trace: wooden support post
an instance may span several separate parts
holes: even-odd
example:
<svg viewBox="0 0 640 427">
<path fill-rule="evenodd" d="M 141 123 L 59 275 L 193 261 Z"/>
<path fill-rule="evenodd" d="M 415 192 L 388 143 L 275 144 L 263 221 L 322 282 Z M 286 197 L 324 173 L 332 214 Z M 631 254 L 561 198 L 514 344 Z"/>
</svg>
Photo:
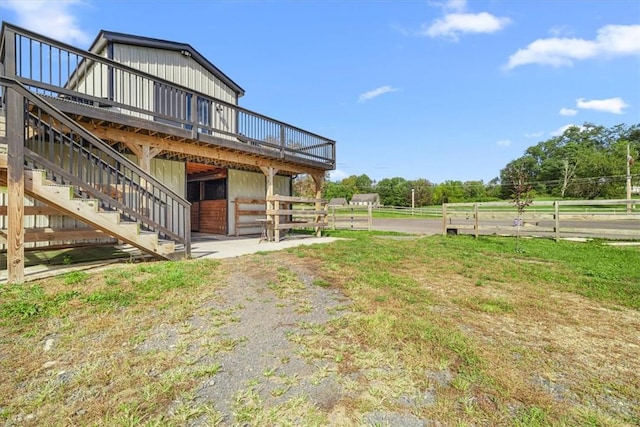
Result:
<svg viewBox="0 0 640 427">
<path fill-rule="evenodd" d="M 368 205 L 368 231 L 370 232 L 372 231 L 373 221 L 373 207 L 372 205 Z"/>
<path fill-rule="evenodd" d="M 7 100 L 7 124 L 6 134 L 8 145 L 7 179 L 8 195 L 7 263 L 8 271 L 7 282 L 11 284 L 24 282 L 24 160 L 25 126 L 25 111 L 24 98 L 14 90 L 9 89 L 5 93 Z"/>
<path fill-rule="evenodd" d="M 155 147 L 152 148 L 149 143 L 139 143 L 129 140 L 123 140 L 124 144 L 138 157 L 138 166 L 147 174 L 151 175 L 151 160 L 162 152 L 162 149 Z M 151 198 L 151 195 L 147 187 L 147 181 L 142 177 L 140 177 L 139 186 L 144 192 L 138 196 L 143 198 L 140 201 L 140 206 L 145 216 L 150 216 L 152 207 L 148 205 Z M 124 195 L 126 189 L 122 188 L 122 194 Z M 185 231 L 185 233 L 190 233 L 190 229 Z M 189 224 L 190 222 L 190 211 L 189 213 Z"/>
<path fill-rule="evenodd" d="M 316 190 L 315 199 L 316 197 L 315 208 L 316 212 L 322 210 L 321 198 L 322 200 L 322 187 L 324 183 L 325 175 L 321 174 L 322 175 L 313 175 L 312 177 L 315 183 Z M 326 216 L 317 215 L 315 218 L 316 227 L 315 225 L 315 233 L 317 237 L 321 237 L 322 227 L 320 226 L 320 222 L 325 222 Z"/>
<path fill-rule="evenodd" d="M 275 209 L 275 205 L 271 197 L 274 196 L 274 177 L 279 170 L 270 166 L 262 166 L 260 167 L 266 178 L 266 209 L 267 211 Z M 278 215 L 267 215 L 268 224 L 270 223 L 274 225 L 274 228 L 267 231 L 267 236 L 269 241 L 273 239 L 276 221 L 275 218 Z M 279 230 L 276 230 L 277 236 L 276 242 L 280 241 L 279 240 Z"/>
<path fill-rule="evenodd" d="M 147 142 L 140 144 L 133 141 L 127 140 L 122 141 L 138 158 L 138 164 L 143 171 L 149 174 L 151 173 L 151 167 L 150 163 L 153 158 L 160 154 L 163 150 L 157 147 L 153 147 Z"/>
</svg>

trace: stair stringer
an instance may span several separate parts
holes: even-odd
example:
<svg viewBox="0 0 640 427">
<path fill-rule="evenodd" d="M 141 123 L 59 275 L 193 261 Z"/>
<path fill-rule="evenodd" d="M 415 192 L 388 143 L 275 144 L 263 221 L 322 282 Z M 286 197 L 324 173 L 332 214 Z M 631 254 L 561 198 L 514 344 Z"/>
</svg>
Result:
<svg viewBox="0 0 640 427">
<path fill-rule="evenodd" d="M 53 184 L 45 180 L 45 172 L 40 170 L 25 170 L 25 193 L 44 203 L 54 206 L 66 214 L 104 232 L 108 235 L 138 248 L 144 252 L 163 259 L 173 259 L 172 255 L 175 251 L 175 243 L 170 241 L 159 242 L 157 233 L 141 231 L 139 225 L 134 222 L 121 222 L 120 213 L 115 211 L 100 211 L 98 199 L 79 199 L 73 197 L 73 190 L 71 186 Z"/>
</svg>

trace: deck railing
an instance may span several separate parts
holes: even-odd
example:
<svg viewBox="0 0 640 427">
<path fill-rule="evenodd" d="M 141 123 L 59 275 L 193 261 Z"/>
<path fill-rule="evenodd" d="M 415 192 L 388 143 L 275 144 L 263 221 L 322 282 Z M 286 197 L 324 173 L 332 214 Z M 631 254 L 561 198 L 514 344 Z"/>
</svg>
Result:
<svg viewBox="0 0 640 427">
<path fill-rule="evenodd" d="M 24 126 L 24 168 L 46 171 L 47 179 L 56 184 L 72 186 L 76 198 L 96 198 L 102 211 L 119 211 L 122 219 L 137 222 L 142 229 L 157 232 L 160 238 L 174 241 L 185 246 L 186 253 L 190 253 L 190 203 L 150 175 L 141 170 L 138 166 L 77 124 L 63 113 L 15 80 L 0 77 L 0 91 L 3 101 L 10 90 L 21 98 L 20 104 L 23 108 L 23 115 L 15 120 L 15 126 Z M 9 144 L 15 143 L 8 139 Z"/>
<path fill-rule="evenodd" d="M 191 131 L 195 139 L 199 134 L 212 136 L 227 142 L 237 143 L 237 148 L 250 150 L 260 147 L 265 155 L 291 160 L 301 159 L 316 164 L 322 169 L 329 170 L 335 168 L 335 141 L 326 138 L 185 87 L 109 59 L 92 52 L 86 51 L 12 25 L 4 23 L 0 43 L 0 62 L 5 76 L 16 79 L 36 93 L 57 99 L 86 105 L 90 107 L 105 109 L 134 117 L 167 124 Z"/>
</svg>

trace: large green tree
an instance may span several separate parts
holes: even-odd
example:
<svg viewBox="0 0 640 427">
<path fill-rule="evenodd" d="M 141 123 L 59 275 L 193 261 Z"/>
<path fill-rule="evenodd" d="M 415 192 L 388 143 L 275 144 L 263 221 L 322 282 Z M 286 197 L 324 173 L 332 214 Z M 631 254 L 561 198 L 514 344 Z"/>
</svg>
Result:
<svg viewBox="0 0 640 427">
<path fill-rule="evenodd" d="M 619 125 L 608 128 L 587 123 L 580 127 L 574 126 L 568 128 L 560 135 L 541 142 L 534 146 L 528 148 L 523 156 L 509 163 L 501 170 L 502 198 L 508 198 L 514 190 L 509 184 L 508 173 L 516 165 L 524 170 L 532 186 L 536 193 L 562 197 L 590 198 L 601 197 L 624 197 L 626 173 L 626 145 L 630 144 L 632 152 L 637 153 L 640 148 L 640 125 Z"/>
<path fill-rule="evenodd" d="M 437 185 L 434 190 L 433 195 L 433 202 L 436 204 L 451 203 L 462 202 L 464 199 L 464 188 L 462 182 L 453 180 L 447 180 L 442 183 Z"/>
<path fill-rule="evenodd" d="M 424 206 L 428 206 L 433 204 L 433 191 L 434 187 L 432 183 L 426 179 L 422 178 L 417 179 L 409 181 L 409 186 L 414 192 L 414 201 L 416 207 Z"/>
<path fill-rule="evenodd" d="M 323 191 L 323 197 L 330 200 L 330 199 L 339 197 L 350 200 L 354 194 L 372 193 L 373 182 L 366 174 L 358 175 L 354 175 L 344 178 L 340 181 L 336 182 L 327 181 L 324 186 Z"/>
<path fill-rule="evenodd" d="M 396 177 L 392 178 L 386 178 L 377 183 L 375 190 L 379 195 L 383 205 L 390 206 L 410 206 L 411 202 L 411 189 L 410 182 L 401 177 Z"/>
</svg>

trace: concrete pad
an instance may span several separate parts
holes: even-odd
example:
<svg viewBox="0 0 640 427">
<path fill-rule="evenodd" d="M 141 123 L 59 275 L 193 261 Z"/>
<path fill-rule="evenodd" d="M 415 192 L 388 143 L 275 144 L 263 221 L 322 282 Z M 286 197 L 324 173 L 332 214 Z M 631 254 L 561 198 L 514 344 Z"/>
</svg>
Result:
<svg viewBox="0 0 640 427">
<path fill-rule="evenodd" d="M 340 239 L 331 237 L 299 236 L 288 236 L 283 240 L 277 243 L 273 242 L 261 241 L 258 236 L 244 237 L 234 237 L 193 233 L 192 249 L 191 258 L 210 258 L 217 259 L 237 257 L 264 251 L 276 251 L 298 246 L 329 243 Z M 142 258 L 152 258 L 148 255 L 144 255 L 137 249 L 126 245 L 119 248 L 130 254 L 130 258 L 122 258 L 68 265 L 53 265 L 43 264 L 26 267 L 24 274 L 26 282 L 42 279 L 81 270 L 92 271 L 97 271 L 118 263 L 130 262 Z M 7 269 L 0 270 L 0 285 L 7 282 Z"/>
<path fill-rule="evenodd" d="M 308 245 L 328 243 L 338 240 L 337 238 L 329 237 L 312 237 L 306 236 L 302 237 L 288 238 L 277 243 L 273 242 L 261 241 L 257 237 L 216 240 L 197 240 L 192 243 L 191 254 L 192 258 L 211 258 L 216 259 L 236 257 L 260 252 L 281 250 L 302 245 Z"/>
</svg>

